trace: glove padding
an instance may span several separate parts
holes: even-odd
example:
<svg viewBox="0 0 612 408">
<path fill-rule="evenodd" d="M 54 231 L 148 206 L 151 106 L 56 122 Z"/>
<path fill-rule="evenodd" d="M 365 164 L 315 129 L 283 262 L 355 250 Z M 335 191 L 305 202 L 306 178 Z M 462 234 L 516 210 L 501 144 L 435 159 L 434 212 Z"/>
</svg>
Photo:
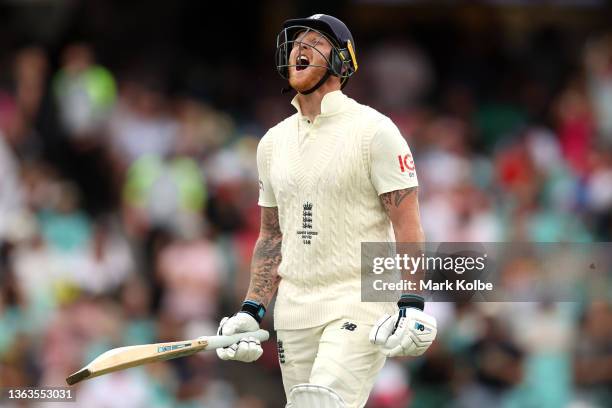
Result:
<svg viewBox="0 0 612 408">
<path fill-rule="evenodd" d="M 405 356 L 419 356 L 423 354 L 433 342 L 437 333 L 437 328 L 436 319 L 420 310 L 415 308 L 401 308 L 393 315 L 385 315 L 379 319 L 372 329 L 369 336 L 370 342 L 381 347 L 381 352 L 388 357 Z"/>
<path fill-rule="evenodd" d="M 235 360 L 245 362 L 252 362 L 258 359 L 264 353 L 260 341 L 254 337 L 247 337 L 228 347 L 216 349 L 217 356 L 223 360 Z M 255 319 L 247 313 L 239 312 L 231 317 L 224 317 L 220 323 L 217 334 L 220 335 L 231 335 L 239 333 L 255 331 L 259 330 L 259 325 Z"/>
</svg>

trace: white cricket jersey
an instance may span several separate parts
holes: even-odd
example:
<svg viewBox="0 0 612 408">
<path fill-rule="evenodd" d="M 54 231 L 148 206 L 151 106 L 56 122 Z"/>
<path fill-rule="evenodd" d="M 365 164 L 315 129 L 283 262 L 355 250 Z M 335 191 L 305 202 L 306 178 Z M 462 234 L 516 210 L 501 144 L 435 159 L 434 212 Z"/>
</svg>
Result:
<svg viewBox="0 0 612 408">
<path fill-rule="evenodd" d="M 418 186 L 414 163 L 407 143 L 391 120 L 370 107 L 360 104 L 338 91 L 325 94 L 321 104 L 321 114 L 311 123 L 302 115 L 296 97 L 292 102 L 298 112 L 271 128 L 258 144 L 257 157 L 260 185 L 259 205 L 265 207 L 278 207 L 279 220 L 282 233 L 282 261 L 278 270 L 281 280 L 276 300 L 274 318 L 276 329 L 299 329 L 317 326 L 339 318 L 345 318 L 373 324 L 383 313 L 392 313 L 396 307 L 393 303 L 361 303 L 360 251 L 362 242 L 395 241 L 392 226 L 378 196 L 386 192 Z"/>
</svg>

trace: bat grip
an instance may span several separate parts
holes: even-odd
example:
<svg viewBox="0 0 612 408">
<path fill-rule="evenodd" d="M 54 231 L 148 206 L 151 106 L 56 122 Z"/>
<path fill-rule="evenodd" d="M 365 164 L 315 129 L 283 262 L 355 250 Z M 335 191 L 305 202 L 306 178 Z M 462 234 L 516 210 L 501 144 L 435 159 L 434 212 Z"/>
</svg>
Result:
<svg viewBox="0 0 612 408">
<path fill-rule="evenodd" d="M 225 336 L 224 335 L 214 336 L 208 336 L 203 338 L 208 342 L 207 349 L 214 349 L 226 347 L 238 342 L 242 339 L 249 337 L 254 337 L 260 341 L 266 341 L 269 337 L 269 333 L 265 330 L 262 329 L 252 332 L 237 333 L 237 334 Z"/>
</svg>

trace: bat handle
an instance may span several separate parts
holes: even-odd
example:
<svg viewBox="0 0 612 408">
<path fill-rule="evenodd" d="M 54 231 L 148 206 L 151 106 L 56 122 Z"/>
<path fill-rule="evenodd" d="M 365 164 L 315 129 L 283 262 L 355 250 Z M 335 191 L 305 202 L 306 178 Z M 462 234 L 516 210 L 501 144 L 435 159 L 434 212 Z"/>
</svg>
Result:
<svg viewBox="0 0 612 408">
<path fill-rule="evenodd" d="M 214 349 L 226 347 L 238 342 L 242 339 L 249 337 L 254 337 L 260 341 L 264 341 L 268 340 L 269 336 L 269 332 L 265 330 L 261 329 L 256 331 L 252 332 L 237 333 L 237 334 L 226 336 L 221 335 L 217 336 L 209 336 L 203 337 L 208 343 L 207 349 Z"/>
</svg>

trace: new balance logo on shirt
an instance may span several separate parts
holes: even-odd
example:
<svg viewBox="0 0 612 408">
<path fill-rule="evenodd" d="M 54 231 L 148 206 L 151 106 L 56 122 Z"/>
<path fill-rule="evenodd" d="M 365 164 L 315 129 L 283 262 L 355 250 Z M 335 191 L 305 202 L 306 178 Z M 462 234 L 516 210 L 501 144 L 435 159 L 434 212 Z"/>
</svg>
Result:
<svg viewBox="0 0 612 408">
<path fill-rule="evenodd" d="M 353 323 L 347 322 L 346 322 L 342 325 L 341 329 L 349 330 L 350 331 L 354 331 L 357 327 L 357 325 Z"/>
</svg>

